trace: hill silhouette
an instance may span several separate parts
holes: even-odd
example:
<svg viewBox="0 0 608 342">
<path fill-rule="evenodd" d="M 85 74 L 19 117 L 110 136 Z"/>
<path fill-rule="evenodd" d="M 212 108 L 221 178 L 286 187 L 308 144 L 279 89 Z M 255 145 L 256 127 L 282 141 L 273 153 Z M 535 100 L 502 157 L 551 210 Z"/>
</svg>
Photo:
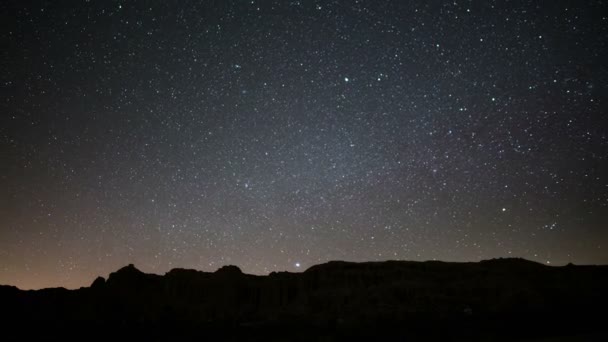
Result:
<svg viewBox="0 0 608 342">
<path fill-rule="evenodd" d="M 3 326 L 3 338 L 18 340 L 37 338 L 49 340 L 128 338 L 159 340 L 168 339 L 290 341 L 373 339 L 499 340 L 557 338 L 598 340 L 608 337 L 604 321 L 608 304 L 608 266 L 577 266 L 551 267 L 522 259 L 495 259 L 474 263 L 392 261 L 359 263 L 335 261 L 313 266 L 301 273 L 277 272 L 264 276 L 244 274 L 237 266 L 225 266 L 213 273 L 175 268 L 164 275 L 146 274 L 131 264 L 110 274 L 107 280 L 99 276 L 89 287 L 72 290 L 60 288 L 26 291 L 10 286 L 0 286 L 0 322 Z"/>
</svg>

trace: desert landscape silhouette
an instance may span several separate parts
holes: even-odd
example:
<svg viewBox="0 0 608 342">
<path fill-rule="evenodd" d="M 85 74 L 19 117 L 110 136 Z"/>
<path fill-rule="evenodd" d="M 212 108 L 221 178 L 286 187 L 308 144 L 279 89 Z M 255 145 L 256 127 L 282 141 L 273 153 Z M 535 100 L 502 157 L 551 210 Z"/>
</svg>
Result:
<svg viewBox="0 0 608 342">
<path fill-rule="evenodd" d="M 4 325 L 3 336 L 12 339 L 81 339 L 85 330 L 87 340 L 106 340 L 114 337 L 153 340 L 179 340 L 183 339 L 253 341 L 422 340 L 537 340 L 541 341 L 600 340 L 608 337 L 604 311 L 608 304 L 608 266 L 574 266 L 552 267 L 522 259 L 511 258 L 465 263 L 431 261 L 425 262 L 395 261 L 357 263 L 336 261 L 313 266 L 301 273 L 274 272 L 266 276 L 247 275 L 235 266 L 225 266 L 212 273 L 185 269 L 174 269 L 163 275 L 143 273 L 131 264 L 110 274 L 107 280 L 99 276 L 90 286 L 74 290 L 59 288 L 25 291 L 9 286 L 0 286 L 0 321 Z"/>
</svg>

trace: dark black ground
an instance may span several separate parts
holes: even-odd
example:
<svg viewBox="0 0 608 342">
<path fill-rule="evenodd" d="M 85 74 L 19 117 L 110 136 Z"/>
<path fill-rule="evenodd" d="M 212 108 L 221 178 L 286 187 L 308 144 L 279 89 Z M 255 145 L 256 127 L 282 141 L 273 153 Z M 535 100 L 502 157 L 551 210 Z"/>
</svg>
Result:
<svg viewBox="0 0 608 342">
<path fill-rule="evenodd" d="M 415 262 L 395 261 L 364 263 L 335 262 L 314 266 L 302 273 L 273 273 L 268 276 L 244 275 L 236 266 L 226 266 L 213 273 L 175 269 L 162 276 L 142 273 L 131 265 L 112 273 L 108 279 L 99 278 L 89 287 L 76 290 L 54 289 L 23 291 L 7 286 L 0 287 L 2 340 L 124 340 L 216 340 L 249 341 L 428 340 L 551 341 L 608 340 L 608 329 L 605 324 L 605 312 L 608 302 L 608 266 L 579 266 L 549 267 L 522 259 L 497 259 L 475 263 Z"/>
</svg>

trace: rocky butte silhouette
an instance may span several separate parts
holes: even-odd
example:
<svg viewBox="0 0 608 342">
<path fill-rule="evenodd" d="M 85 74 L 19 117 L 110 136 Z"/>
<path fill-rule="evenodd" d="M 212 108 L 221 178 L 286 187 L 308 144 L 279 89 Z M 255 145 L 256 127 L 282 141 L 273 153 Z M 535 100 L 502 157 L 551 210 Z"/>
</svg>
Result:
<svg viewBox="0 0 608 342">
<path fill-rule="evenodd" d="M 98 277 L 90 286 L 74 290 L 59 288 L 23 291 L 11 286 L 0 286 L 0 318 L 3 340 L 22 340 L 38 338 L 48 340 L 101 340 L 130 338 L 152 340 L 223 340 L 284 341 L 385 340 L 540 340 L 544 341 L 601 340 L 608 338 L 606 319 L 608 304 L 608 266 L 574 266 L 552 267 L 522 259 L 495 259 L 471 263 L 394 261 L 357 263 L 336 261 L 313 266 L 301 273 L 277 272 L 264 276 L 244 274 L 237 266 L 225 266 L 212 273 L 176 268 L 163 275 L 147 274 L 130 265 L 110 274 L 108 280 Z"/>
</svg>

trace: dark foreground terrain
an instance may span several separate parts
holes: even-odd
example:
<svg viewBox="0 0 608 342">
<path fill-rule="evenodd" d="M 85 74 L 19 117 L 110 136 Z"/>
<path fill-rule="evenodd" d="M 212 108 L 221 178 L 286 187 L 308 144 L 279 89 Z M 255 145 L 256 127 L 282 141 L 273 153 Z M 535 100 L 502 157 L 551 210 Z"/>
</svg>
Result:
<svg viewBox="0 0 608 342">
<path fill-rule="evenodd" d="M 11 286 L 0 286 L 0 340 L 43 340 L 235 340 L 323 341 L 346 340 L 516 340 L 549 341 L 608 340 L 608 266 L 578 266 L 550 267 L 521 259 L 497 259 L 477 263 L 417 262 L 394 261 L 361 263 L 335 262 L 314 266 L 302 273 L 273 273 L 267 276 L 244 275 L 236 266 L 226 266 L 213 273 L 175 268 L 163 276 L 143 273 L 130 265 L 111 274 L 107 280 L 100 277 L 89 287 L 73 290 L 59 288 L 34 291 L 23 291 Z"/>
</svg>

